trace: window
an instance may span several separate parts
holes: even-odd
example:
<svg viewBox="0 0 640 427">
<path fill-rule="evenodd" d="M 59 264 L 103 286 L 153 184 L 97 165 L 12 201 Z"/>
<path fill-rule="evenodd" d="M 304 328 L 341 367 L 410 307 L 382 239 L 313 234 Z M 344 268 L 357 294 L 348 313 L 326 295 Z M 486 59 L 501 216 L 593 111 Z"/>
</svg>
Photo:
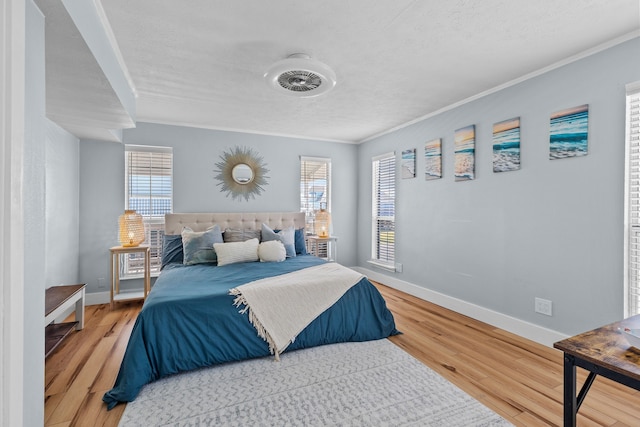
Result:
<svg viewBox="0 0 640 427">
<path fill-rule="evenodd" d="M 135 210 L 143 216 L 146 237 L 145 244 L 150 246 L 151 268 L 152 274 L 160 271 L 164 230 L 164 214 L 172 212 L 172 149 L 165 147 L 142 146 L 126 145 L 125 150 L 125 208 Z M 128 254 L 122 264 L 121 277 L 134 277 L 143 275 L 144 261 L 142 254 Z"/>
<path fill-rule="evenodd" d="M 331 160 L 327 158 L 306 157 L 302 156 L 300 158 L 301 170 L 300 177 L 300 206 L 301 212 L 306 212 L 306 232 L 312 234 L 316 234 L 314 228 L 315 212 L 323 208 L 330 212 L 331 210 L 330 196 L 331 178 Z"/>
<path fill-rule="evenodd" d="M 384 268 L 395 270 L 395 153 L 392 152 L 379 156 L 373 158 L 372 167 L 372 187 L 373 191 L 372 216 L 372 262 Z"/>
<path fill-rule="evenodd" d="M 640 314 L 640 82 L 627 85 L 626 110 L 626 169 L 625 192 L 625 266 L 626 270 L 625 279 L 625 317 Z"/>
</svg>

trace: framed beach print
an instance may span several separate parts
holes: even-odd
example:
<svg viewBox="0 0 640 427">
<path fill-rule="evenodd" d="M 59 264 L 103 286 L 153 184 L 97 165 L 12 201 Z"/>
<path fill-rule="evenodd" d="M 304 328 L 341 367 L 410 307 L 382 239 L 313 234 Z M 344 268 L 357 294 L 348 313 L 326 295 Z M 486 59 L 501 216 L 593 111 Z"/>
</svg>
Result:
<svg viewBox="0 0 640 427">
<path fill-rule="evenodd" d="M 430 141 L 425 144 L 424 157 L 425 155 L 425 180 L 432 180 L 442 178 L 442 158 L 441 139 L 439 138 Z"/>
<path fill-rule="evenodd" d="M 455 181 L 460 181 L 473 180 L 475 177 L 475 125 L 471 125 L 466 127 L 456 130 L 454 134 L 454 169 Z"/>
<path fill-rule="evenodd" d="M 520 118 L 518 117 L 496 123 L 493 126 L 493 172 L 501 172 L 512 171 L 520 169 Z"/>
<path fill-rule="evenodd" d="M 416 178 L 416 149 L 410 149 L 402 151 L 401 170 L 401 176 L 403 179 L 412 178 Z"/>
<path fill-rule="evenodd" d="M 550 138 L 549 159 L 553 160 L 587 155 L 588 151 L 588 127 L 589 105 L 583 105 L 559 111 L 551 115 L 550 122 Z"/>
</svg>

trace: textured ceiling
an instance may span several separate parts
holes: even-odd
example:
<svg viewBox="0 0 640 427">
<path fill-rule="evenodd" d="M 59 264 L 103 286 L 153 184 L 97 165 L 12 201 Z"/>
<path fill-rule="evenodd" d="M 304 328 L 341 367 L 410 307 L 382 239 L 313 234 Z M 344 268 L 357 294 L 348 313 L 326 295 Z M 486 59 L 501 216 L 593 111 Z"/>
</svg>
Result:
<svg viewBox="0 0 640 427">
<path fill-rule="evenodd" d="M 102 6 L 137 93 L 137 120 L 199 127 L 350 142 L 361 141 L 563 61 L 602 44 L 640 35 L 640 2 L 636 0 L 423 0 L 419 1 L 325 0 L 317 2 L 294 0 L 261 1 L 199 0 L 180 2 L 173 0 L 102 0 Z M 275 62 L 294 53 L 304 53 L 332 67 L 337 76 L 337 87 L 320 97 L 301 99 L 283 95 L 264 84 L 263 73 Z M 82 79 L 80 68 L 69 77 Z"/>
</svg>

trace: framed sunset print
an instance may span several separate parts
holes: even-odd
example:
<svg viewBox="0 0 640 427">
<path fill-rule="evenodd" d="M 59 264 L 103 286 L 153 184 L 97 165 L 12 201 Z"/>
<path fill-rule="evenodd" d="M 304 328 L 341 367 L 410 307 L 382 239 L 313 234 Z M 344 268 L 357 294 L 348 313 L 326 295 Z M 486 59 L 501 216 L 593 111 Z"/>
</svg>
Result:
<svg viewBox="0 0 640 427">
<path fill-rule="evenodd" d="M 442 156 L 441 139 L 439 138 L 430 141 L 425 144 L 425 149 L 424 153 L 425 159 L 425 180 L 432 180 L 442 178 Z"/>
<path fill-rule="evenodd" d="M 496 123 L 493 126 L 493 172 L 501 172 L 512 171 L 520 169 L 520 118 L 518 117 Z"/>
<path fill-rule="evenodd" d="M 455 181 L 465 181 L 475 179 L 475 125 L 470 125 L 455 131 L 454 136 L 454 169 Z"/>
</svg>

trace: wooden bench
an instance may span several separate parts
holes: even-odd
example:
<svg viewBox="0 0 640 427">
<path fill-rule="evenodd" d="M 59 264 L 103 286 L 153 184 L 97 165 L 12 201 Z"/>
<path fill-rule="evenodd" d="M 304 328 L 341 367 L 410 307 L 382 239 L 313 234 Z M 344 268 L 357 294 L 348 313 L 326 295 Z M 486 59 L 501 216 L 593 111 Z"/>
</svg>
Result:
<svg viewBox="0 0 640 427">
<path fill-rule="evenodd" d="M 70 285 L 54 286 L 46 289 L 45 306 L 45 358 L 49 356 L 65 337 L 74 329 L 79 330 L 83 329 L 84 325 L 85 284 Z M 75 304 L 75 322 L 53 323 L 55 319 L 61 316 Z"/>
</svg>

